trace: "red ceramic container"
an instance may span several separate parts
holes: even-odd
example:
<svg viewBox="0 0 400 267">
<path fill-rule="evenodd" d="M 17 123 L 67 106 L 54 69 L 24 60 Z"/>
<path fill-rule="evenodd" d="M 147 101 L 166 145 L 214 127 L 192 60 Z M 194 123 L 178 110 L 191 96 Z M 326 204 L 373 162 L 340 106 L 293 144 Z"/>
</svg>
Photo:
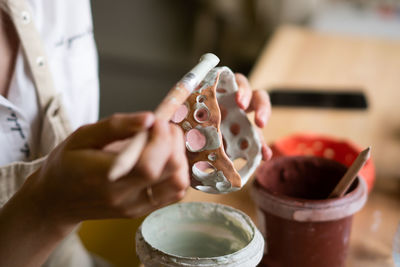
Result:
<svg viewBox="0 0 400 267">
<path fill-rule="evenodd" d="M 344 267 L 348 251 L 349 241 L 353 214 L 362 208 L 366 201 L 367 195 L 367 187 L 364 179 L 359 177 L 353 184 L 347 194 L 339 198 L 327 198 L 330 193 L 348 168 L 338 162 L 320 157 L 306 156 L 282 156 L 264 163 L 258 170 L 256 174 L 256 180 L 252 188 L 252 196 L 258 208 L 258 215 L 259 227 L 266 241 L 264 255 L 260 266 L 267 267 Z"/>
</svg>

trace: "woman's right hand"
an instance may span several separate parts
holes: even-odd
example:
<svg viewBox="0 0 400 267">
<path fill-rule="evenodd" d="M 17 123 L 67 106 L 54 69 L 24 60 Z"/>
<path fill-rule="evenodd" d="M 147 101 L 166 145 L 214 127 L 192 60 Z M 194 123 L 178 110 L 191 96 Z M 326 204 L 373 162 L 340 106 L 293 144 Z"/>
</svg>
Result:
<svg viewBox="0 0 400 267">
<path fill-rule="evenodd" d="M 183 198 L 190 181 L 182 131 L 177 126 L 164 121 L 155 119 L 152 113 L 117 114 L 94 124 L 83 126 L 77 130 L 52 151 L 40 169 L 33 173 L 16 193 L 0 210 L 0 266 L 41 266 L 60 241 L 66 237 L 81 220 L 108 218 L 128 218 L 137 217 L 159 207 Z M 131 172 L 117 181 L 111 182 L 108 178 L 109 170 L 125 140 L 143 130 L 149 131 L 149 139 L 138 161 Z"/>
<path fill-rule="evenodd" d="M 41 210 L 41 216 L 47 220 L 60 225 L 74 225 L 82 220 L 108 218 L 127 218 L 138 217 L 159 207 L 181 199 L 190 183 L 183 135 L 181 130 L 177 126 L 164 121 L 155 119 L 153 113 L 118 114 L 93 124 L 81 127 L 50 153 L 43 166 L 30 177 L 24 185 L 22 190 L 30 194 L 32 199 Z M 114 182 L 108 180 L 108 173 L 118 153 L 105 148 L 116 142 L 122 142 L 136 133 L 144 130 L 149 130 L 149 139 L 138 161 L 133 169 L 129 174 Z"/>
</svg>

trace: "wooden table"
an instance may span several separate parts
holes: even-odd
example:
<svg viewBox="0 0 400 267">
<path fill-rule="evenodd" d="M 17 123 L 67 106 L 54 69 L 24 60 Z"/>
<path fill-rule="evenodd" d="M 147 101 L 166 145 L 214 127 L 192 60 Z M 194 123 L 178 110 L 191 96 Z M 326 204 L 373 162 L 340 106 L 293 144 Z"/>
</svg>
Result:
<svg viewBox="0 0 400 267">
<path fill-rule="evenodd" d="M 264 135 L 270 142 L 292 133 L 309 131 L 349 139 L 364 147 L 372 144 L 372 154 L 376 163 L 378 176 L 387 178 L 400 177 L 399 159 L 400 145 L 400 41 L 394 41 L 346 36 L 323 34 L 300 28 L 286 26 L 279 29 L 262 52 L 250 76 L 250 81 L 253 87 L 259 89 L 270 89 L 276 87 L 310 88 L 311 90 L 326 91 L 335 88 L 342 91 L 360 87 L 368 98 L 369 106 L 368 111 L 355 111 L 337 110 L 274 108 L 272 117 L 268 125 L 264 130 Z"/>
<path fill-rule="evenodd" d="M 273 108 L 271 121 L 263 132 L 266 139 L 270 142 L 296 132 L 310 131 L 349 139 L 363 146 L 372 144 L 374 161 L 377 167 L 377 177 L 376 184 L 365 207 L 354 218 L 348 266 L 394 266 L 391 254 L 393 237 L 400 219 L 400 178 L 399 158 L 400 152 L 400 107 L 397 103 L 400 99 L 400 42 L 320 34 L 300 28 L 286 26 L 279 29 L 260 55 L 259 59 L 250 76 L 250 81 L 253 87 L 259 89 L 266 89 L 279 86 L 309 87 L 319 89 L 336 87 L 341 88 L 361 87 L 369 98 L 370 108 L 367 112 L 363 111 L 354 112 L 325 110 L 301 109 Z M 244 211 L 256 222 L 256 209 L 249 193 L 250 182 L 243 190 L 226 195 L 210 195 L 191 189 L 184 201 L 209 201 L 223 203 Z"/>
</svg>

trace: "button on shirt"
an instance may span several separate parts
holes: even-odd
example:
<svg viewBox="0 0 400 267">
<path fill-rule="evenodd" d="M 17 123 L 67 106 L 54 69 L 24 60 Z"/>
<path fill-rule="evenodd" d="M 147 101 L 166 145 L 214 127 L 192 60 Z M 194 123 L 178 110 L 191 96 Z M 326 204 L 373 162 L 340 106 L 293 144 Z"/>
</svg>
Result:
<svg viewBox="0 0 400 267">
<path fill-rule="evenodd" d="M 39 68 L 48 63 L 52 75 L 56 92 L 62 95 L 62 101 L 73 130 L 82 125 L 96 121 L 98 117 L 98 71 L 97 54 L 93 34 L 90 1 L 86 0 L 71 0 L 65 1 L 43 0 L 26 0 L 31 10 L 22 10 L 20 18 L 24 24 L 34 22 L 42 40 L 46 55 L 37 55 L 35 67 Z M 42 116 L 31 72 L 24 57 L 22 49 L 20 49 L 16 61 L 14 72 L 8 92 L 7 98 L 0 95 L 0 166 L 16 161 L 29 161 L 34 159 L 38 149 L 39 135 Z"/>
</svg>

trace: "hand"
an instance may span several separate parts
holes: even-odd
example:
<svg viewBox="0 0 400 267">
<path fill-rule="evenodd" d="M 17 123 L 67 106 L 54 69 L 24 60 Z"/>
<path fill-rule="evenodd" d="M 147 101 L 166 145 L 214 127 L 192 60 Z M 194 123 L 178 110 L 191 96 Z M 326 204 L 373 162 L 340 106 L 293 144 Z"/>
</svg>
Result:
<svg viewBox="0 0 400 267">
<path fill-rule="evenodd" d="M 239 107 L 240 108 L 247 112 L 255 111 L 255 124 L 260 128 L 265 127 L 268 121 L 271 114 L 271 107 L 270 100 L 268 95 L 265 91 L 257 90 L 253 91 L 246 77 L 240 73 L 236 73 L 235 76 L 239 89 L 236 95 L 236 101 Z M 266 144 L 262 133 L 259 130 L 259 134 L 262 144 L 262 154 L 264 160 L 269 160 L 272 156 L 272 151 Z"/>
<path fill-rule="evenodd" d="M 81 127 L 51 153 L 41 169 L 30 178 L 29 184 L 34 191 L 35 198 L 45 210 L 45 217 L 55 222 L 69 223 L 74 224 L 86 219 L 114 218 L 125 217 L 138 217 L 158 207 L 181 199 L 189 185 L 188 169 L 182 132 L 177 126 L 170 124 L 166 121 L 154 120 L 154 116 L 150 113 L 142 113 L 140 114 L 122 114 L 113 116 L 94 124 Z M 151 124 L 150 137 L 136 165 L 131 173 L 115 182 L 110 182 L 107 176 L 117 154 L 103 148 L 111 143 L 130 137 L 139 131 L 148 129 Z M 154 201 L 149 199 L 147 187 L 152 187 Z"/>
<path fill-rule="evenodd" d="M 51 152 L 41 168 L 31 175 L 16 194 L 0 209 L 0 244 L 6 244 L 0 247 L 0 266 L 40 266 L 60 241 L 82 220 L 106 218 L 128 218 L 137 217 L 159 207 L 178 200 L 183 197 L 189 184 L 188 169 L 182 132 L 178 127 L 165 121 L 155 119 L 152 113 L 117 114 L 97 123 L 81 127 Z M 130 137 L 141 130 L 149 130 L 149 140 L 132 172 L 113 183 L 108 178 L 108 172 L 116 156 L 115 149 L 117 145 L 110 145 Z M 148 188 L 152 188 L 153 199 L 149 199 Z"/>
</svg>

